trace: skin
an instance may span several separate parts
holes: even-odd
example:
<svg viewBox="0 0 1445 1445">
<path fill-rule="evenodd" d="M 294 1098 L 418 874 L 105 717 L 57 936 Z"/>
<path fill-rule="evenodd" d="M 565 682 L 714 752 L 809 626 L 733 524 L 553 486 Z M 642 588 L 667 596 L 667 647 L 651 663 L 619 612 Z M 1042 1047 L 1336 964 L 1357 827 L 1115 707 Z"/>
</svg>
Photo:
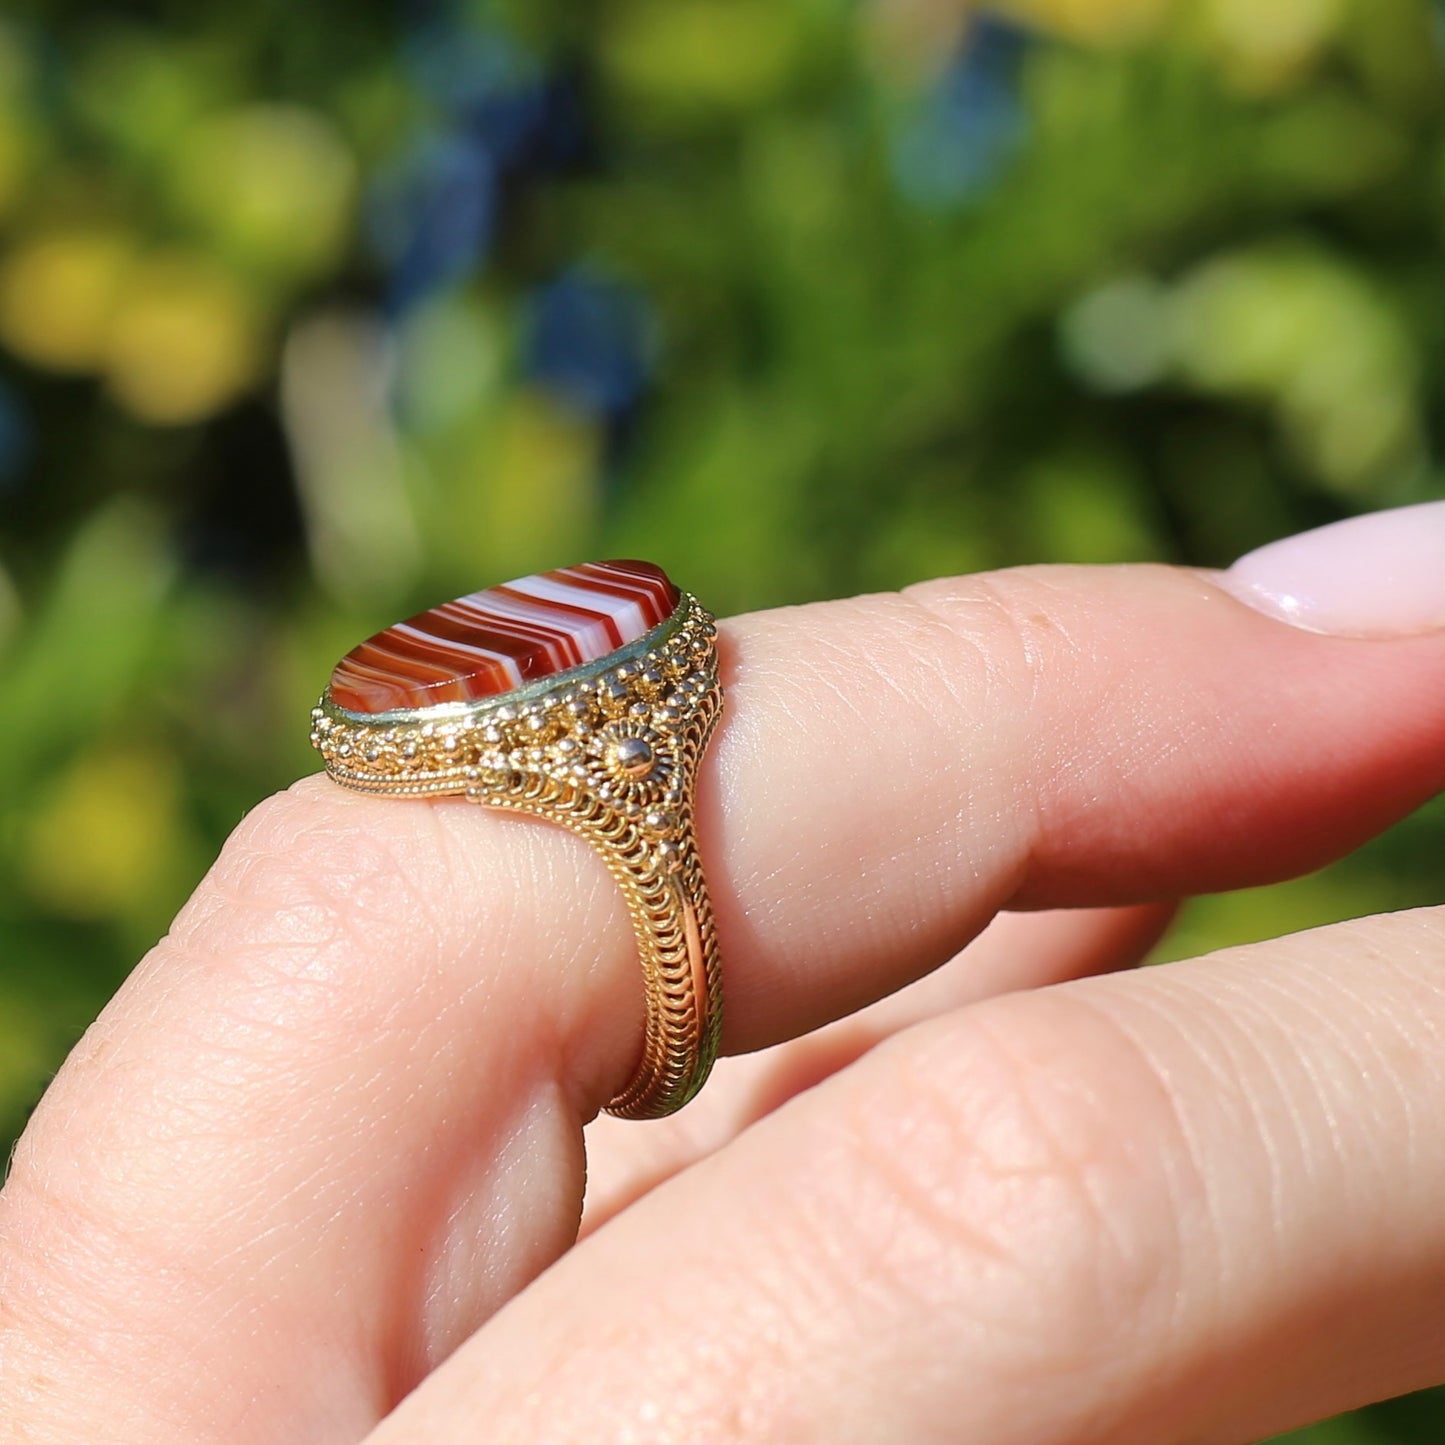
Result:
<svg viewBox="0 0 1445 1445">
<path fill-rule="evenodd" d="M 635 959 L 623 908 L 599 861 L 562 830 L 455 802 L 408 803 L 357 796 L 311 777 L 247 817 L 165 940 L 143 961 L 58 1074 L 19 1146 L 0 1203 L 0 1442 L 131 1442 L 962 1441 L 1025 1445 L 1241 1441 L 1445 1377 L 1444 910 L 1379 917 L 1156 969 L 1134 971 L 1180 895 L 1278 880 L 1340 856 L 1445 787 L 1445 634 L 1367 641 L 1309 634 L 1250 610 L 1195 573 L 1129 569 L 1028 569 L 735 620 L 722 628 L 728 714 L 699 779 L 699 823 L 725 955 L 728 1061 L 686 1112 L 652 1125 L 589 1120 L 631 1072 L 643 1023 Z"/>
</svg>

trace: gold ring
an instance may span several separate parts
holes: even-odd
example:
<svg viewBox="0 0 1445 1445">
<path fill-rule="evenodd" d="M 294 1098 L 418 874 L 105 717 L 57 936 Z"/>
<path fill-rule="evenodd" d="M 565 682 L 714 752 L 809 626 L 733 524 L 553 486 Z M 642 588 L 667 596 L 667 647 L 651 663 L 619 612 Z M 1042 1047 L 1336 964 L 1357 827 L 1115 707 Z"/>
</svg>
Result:
<svg viewBox="0 0 1445 1445">
<path fill-rule="evenodd" d="M 587 838 L 622 888 L 638 940 L 647 1006 L 642 1056 L 629 1082 L 605 1107 L 626 1118 L 656 1118 L 676 1111 L 700 1090 L 716 1056 L 722 1021 L 721 979 L 713 917 L 693 830 L 696 771 L 722 710 L 713 617 L 652 563 L 613 560 L 568 567 L 508 582 L 439 606 L 380 632 L 343 657 L 313 714 L 312 739 L 334 781 L 359 791 L 402 797 L 464 796 L 485 805 L 548 819 Z"/>
</svg>

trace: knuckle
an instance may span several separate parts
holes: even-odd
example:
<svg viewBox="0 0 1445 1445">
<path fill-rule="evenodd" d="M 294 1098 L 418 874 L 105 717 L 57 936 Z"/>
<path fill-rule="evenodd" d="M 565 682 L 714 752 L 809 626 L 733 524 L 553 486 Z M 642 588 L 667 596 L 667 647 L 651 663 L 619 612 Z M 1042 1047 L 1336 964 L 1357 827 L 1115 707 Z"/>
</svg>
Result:
<svg viewBox="0 0 1445 1445">
<path fill-rule="evenodd" d="M 325 985 L 339 973 L 355 985 L 358 957 L 385 956 L 389 939 L 413 954 L 422 953 L 434 920 L 450 904 L 451 877 L 444 839 L 428 808 L 391 808 L 383 829 L 348 796 L 327 796 L 309 780 L 260 804 L 233 833 L 203 886 L 177 919 L 167 945 L 198 961 L 220 956 L 232 972 L 250 973 L 254 984 Z"/>
<path fill-rule="evenodd" d="M 1139 568 L 1082 582 L 1079 567 L 1037 566 L 919 585 L 902 594 L 918 615 L 934 619 L 936 694 L 948 700 L 952 717 L 970 719 L 971 743 L 991 739 L 1008 764 L 996 774 L 992 785 L 1005 795 L 990 799 L 995 814 L 1012 818 L 1025 858 L 1018 871 L 1021 890 L 1045 874 L 1067 887 L 1084 861 L 1081 842 L 1100 835 L 1109 844 L 1118 808 L 1101 807 L 1101 800 L 1137 799 L 1155 763 L 1171 765 L 1179 746 L 1174 728 L 1159 727 L 1152 696 L 1137 689 L 1138 669 L 1122 662 L 1137 646 L 1119 604 L 1138 609 L 1141 588 L 1156 585 L 1168 569 Z M 1140 875 L 1146 892 L 1169 888 Z"/>
<path fill-rule="evenodd" d="M 958 688 L 960 653 L 967 669 L 972 706 L 977 706 L 976 686 L 981 676 L 998 701 L 1017 707 L 1036 701 L 1045 674 L 1074 669 L 1087 654 L 1085 634 L 1072 615 L 1078 606 L 1058 577 L 1059 569 L 1037 567 L 924 583 L 905 589 L 902 595 L 914 610 L 943 632 L 947 646 L 940 657 L 942 681 L 951 688 Z"/>
<path fill-rule="evenodd" d="M 968 721 L 975 746 L 982 728 L 993 734 L 999 753 L 1013 760 L 1003 780 L 1009 797 L 995 803 L 995 810 L 1006 809 L 1031 851 L 1047 831 L 1046 820 L 1071 785 L 1063 771 L 1077 750 L 1060 738 L 1061 731 L 1089 729 L 1095 709 L 1090 700 L 1098 685 L 1090 639 L 1096 630 L 1080 614 L 1081 600 L 1071 585 L 1071 569 L 1034 567 L 921 584 L 904 591 L 905 602 L 931 630 L 932 690 L 948 702 L 948 715 Z M 1110 750 L 1089 749 L 1096 761 Z M 1067 710 L 1056 706 L 1062 696 L 1070 700 Z"/>
<path fill-rule="evenodd" d="M 392 807 L 382 828 L 347 796 L 318 789 L 312 781 L 264 802 L 244 820 L 176 924 L 77 1044 L 37 1108 L 15 1152 L 10 1191 L 34 1195 L 41 1184 L 63 1205 L 38 1210 L 48 1216 L 67 1216 L 90 1168 L 105 1180 L 104 1198 L 127 1217 L 134 1201 L 164 1196 L 168 1174 L 187 1159 L 197 1176 L 224 1177 L 253 1136 L 279 1141 L 306 1127 L 296 1098 L 318 1098 L 395 1058 L 395 1042 L 436 1026 L 436 990 L 429 987 L 448 958 L 441 914 L 451 907 L 451 851 L 429 808 Z"/>
<path fill-rule="evenodd" d="M 1121 1334 L 1158 1327 L 1176 1300 L 1177 1226 L 1169 1201 L 1168 1171 L 1158 1164 L 1180 1148 L 1161 1081 L 1137 1049 L 1122 1044 L 1122 1030 L 1085 1005 L 1032 1007 L 1030 1000 L 1004 1000 L 901 1037 L 876 1051 L 842 1115 L 848 1189 L 855 1202 L 844 1255 L 865 1256 L 868 1270 L 911 1307 L 960 1313 L 1028 1350 L 1031 1366 L 1074 1367 L 1117 1348 Z"/>
</svg>

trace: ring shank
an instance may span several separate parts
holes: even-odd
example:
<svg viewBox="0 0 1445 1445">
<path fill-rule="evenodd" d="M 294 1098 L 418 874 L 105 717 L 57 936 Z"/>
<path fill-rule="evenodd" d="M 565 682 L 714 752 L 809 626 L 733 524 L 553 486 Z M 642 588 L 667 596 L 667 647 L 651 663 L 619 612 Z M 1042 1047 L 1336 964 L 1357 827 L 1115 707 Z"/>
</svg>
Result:
<svg viewBox="0 0 1445 1445">
<path fill-rule="evenodd" d="M 722 1023 L 722 984 L 715 929 L 710 900 L 688 820 L 680 845 L 681 868 L 658 859 L 633 828 L 607 841 L 582 819 L 538 808 L 537 814 L 561 823 L 588 838 L 621 888 L 634 927 L 643 977 L 646 1014 L 641 1055 L 629 1081 L 605 1106 L 606 1112 L 630 1119 L 658 1118 L 676 1111 L 699 1092 L 716 1058 Z"/>
</svg>

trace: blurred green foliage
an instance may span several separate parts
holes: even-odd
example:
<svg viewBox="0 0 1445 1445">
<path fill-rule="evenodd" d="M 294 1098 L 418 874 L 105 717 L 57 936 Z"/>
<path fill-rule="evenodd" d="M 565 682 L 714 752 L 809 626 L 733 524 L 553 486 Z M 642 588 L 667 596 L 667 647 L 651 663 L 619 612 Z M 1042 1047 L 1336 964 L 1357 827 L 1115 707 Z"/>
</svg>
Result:
<svg viewBox="0 0 1445 1445">
<path fill-rule="evenodd" d="M 311 767 L 306 712 L 340 651 L 398 614 L 499 578 L 594 555 L 650 555 L 725 612 L 1029 560 L 1223 563 L 1262 540 L 1355 511 L 1442 495 L 1438 425 L 1445 386 L 1445 104 L 1439 12 L 1424 0 L 1035 0 L 979 16 L 944 0 L 540 0 L 424 6 L 126 5 L 20 0 L 0 26 L 0 1134 L 12 1134 L 63 1052 L 181 902 L 246 806 Z M 1297 883 L 1192 905 L 1171 948 L 1178 954 L 1372 910 L 1438 901 L 1445 811 L 1437 804 L 1339 867 Z M 1309 1431 L 1312 1442 L 1445 1439 L 1445 1407 L 1418 1397 Z"/>
</svg>

